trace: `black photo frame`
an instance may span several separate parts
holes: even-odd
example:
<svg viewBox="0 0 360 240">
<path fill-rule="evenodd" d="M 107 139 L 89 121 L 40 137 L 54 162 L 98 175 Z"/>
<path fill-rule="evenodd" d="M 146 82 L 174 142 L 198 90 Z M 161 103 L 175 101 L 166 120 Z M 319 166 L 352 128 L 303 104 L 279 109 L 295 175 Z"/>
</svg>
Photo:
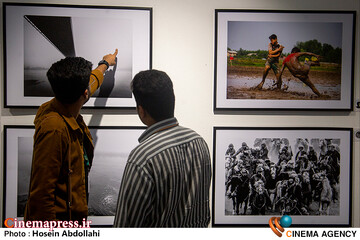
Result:
<svg viewBox="0 0 360 240">
<path fill-rule="evenodd" d="M 356 11 L 300 11 L 215 9 L 215 62 L 214 85 L 214 112 L 248 110 L 276 110 L 349 111 L 353 109 L 354 62 Z M 299 47 L 301 52 L 312 52 L 322 56 L 319 60 L 312 55 L 295 57 L 301 66 L 301 76 L 292 74 L 286 66 L 283 72 L 280 90 L 276 85 L 278 78 L 274 71 L 280 72 L 286 57 L 290 55 L 294 46 Z M 276 64 L 276 59 L 268 59 L 269 37 L 273 34 L 277 35 L 279 45 L 285 46 Z M 269 65 L 270 70 L 266 76 L 264 84 L 260 89 L 260 84 L 264 75 L 265 65 Z M 317 96 L 308 85 L 308 81 L 312 83 L 321 95 Z"/>
<path fill-rule="evenodd" d="M 117 64 L 105 72 L 104 84 L 83 107 L 87 108 L 108 108 L 135 109 L 136 105 L 130 87 L 130 83 L 135 74 L 140 71 L 152 68 L 152 8 L 139 7 L 98 6 L 76 5 L 45 4 L 3 3 L 4 55 L 4 108 L 35 108 L 54 97 L 46 75 L 47 71 L 53 63 L 66 57 L 80 56 L 92 62 L 94 69 L 104 55 L 112 53 L 118 48 Z"/>
<path fill-rule="evenodd" d="M 353 130 L 349 128 L 314 128 L 238 127 L 213 127 L 213 177 L 212 226 L 217 227 L 238 227 L 267 226 L 270 218 L 276 216 L 289 215 L 292 219 L 292 226 L 321 227 L 350 227 L 352 220 L 352 156 Z M 235 199 L 242 203 L 237 207 Z M 261 174 L 265 179 L 256 175 L 257 173 Z M 232 143 L 234 151 L 229 147 Z M 331 196 L 325 194 L 331 192 Z M 267 151 L 261 149 L 266 147 Z M 314 155 L 318 156 L 316 161 Z M 307 191 L 309 185 L 311 190 Z"/>
</svg>

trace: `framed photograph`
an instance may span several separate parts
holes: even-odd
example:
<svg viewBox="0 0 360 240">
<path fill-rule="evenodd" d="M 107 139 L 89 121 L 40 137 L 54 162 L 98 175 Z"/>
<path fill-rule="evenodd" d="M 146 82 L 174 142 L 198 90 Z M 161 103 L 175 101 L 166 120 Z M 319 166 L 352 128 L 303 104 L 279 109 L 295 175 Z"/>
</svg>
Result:
<svg viewBox="0 0 360 240">
<path fill-rule="evenodd" d="M 137 8 L 123 7 L 35 4 L 3 3 L 3 10 L 5 89 L 5 107 L 37 107 L 54 96 L 46 76 L 47 71 L 53 63 L 67 57 L 80 56 L 92 62 L 94 69 L 105 54 L 113 53 L 118 48 L 117 65 L 110 68 L 105 74 L 105 78 L 102 86 L 93 96 L 84 107 L 102 108 L 106 107 L 119 108 L 135 108 L 135 101 L 130 88 L 130 83 L 134 75 L 142 70 L 151 69 L 152 49 L 152 8 Z"/>
<path fill-rule="evenodd" d="M 356 11 L 278 11 L 244 10 L 215 10 L 215 54 L 214 111 L 233 110 L 334 110 L 349 111 L 353 109 L 353 91 L 355 40 L 355 27 Z"/>
<path fill-rule="evenodd" d="M 352 148 L 352 129 L 346 128 L 256 128 L 214 127 L 213 164 L 214 174 L 213 181 L 212 222 L 213 226 L 263 226 L 268 225 L 269 219 L 274 216 L 290 215 L 294 226 L 339 226 L 347 227 L 351 226 L 351 216 L 352 196 L 351 192 Z"/>
<path fill-rule="evenodd" d="M 92 226 L 109 226 L 113 224 L 119 190 L 121 181 L 127 158 L 133 148 L 138 145 L 138 139 L 145 129 L 142 127 L 89 127 L 92 135 L 95 147 L 93 164 L 89 176 L 89 215 L 88 220 L 92 221 Z M 35 130 L 33 126 L 5 126 L 4 129 L 4 157 L 5 161 L 4 172 L 4 219 L 11 218 L 23 219 L 25 207 L 27 201 L 31 170 L 33 146 L 33 137 Z"/>
</svg>

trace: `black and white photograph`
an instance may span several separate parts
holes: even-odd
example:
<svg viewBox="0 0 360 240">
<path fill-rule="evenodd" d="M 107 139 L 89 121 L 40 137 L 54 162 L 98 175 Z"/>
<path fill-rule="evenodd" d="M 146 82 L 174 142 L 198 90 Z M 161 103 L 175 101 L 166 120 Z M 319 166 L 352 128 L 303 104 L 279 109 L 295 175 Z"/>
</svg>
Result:
<svg viewBox="0 0 360 240">
<path fill-rule="evenodd" d="M 33 136 L 22 137 L 18 136 L 18 167 L 17 174 L 18 172 L 17 187 L 17 217 L 24 217 L 25 208 L 28 197 L 28 193 L 30 180 L 31 170 L 32 159 L 33 147 Z"/>
<path fill-rule="evenodd" d="M 84 107 L 112 107 L 135 108 L 135 102 L 130 87 L 131 79 L 137 72 L 151 68 L 151 8 L 145 8 L 98 7 L 84 6 L 58 5 L 51 6 L 16 4 L 6 3 L 5 8 L 5 20 L 4 24 L 6 45 L 5 51 L 6 59 L 6 106 L 37 106 L 54 96 L 47 78 L 46 73 L 52 64 L 66 57 L 82 57 L 92 62 L 94 70 L 103 56 L 113 52 L 118 48 L 117 64 L 109 68 L 104 77 L 104 81 L 101 87 Z M 16 66 L 11 64 L 17 62 Z"/>
<path fill-rule="evenodd" d="M 214 165 L 216 169 L 215 182 L 215 213 L 220 212 L 225 222 L 238 219 L 231 224 L 241 224 L 244 219 L 262 221 L 259 219 L 267 219 L 272 216 L 290 215 L 296 224 L 307 224 L 306 217 L 325 220 L 314 223 L 319 225 L 329 223 L 340 224 L 339 219 L 349 220 L 350 180 L 349 176 L 351 163 L 350 130 L 346 129 L 277 129 L 215 128 Z M 224 205 L 219 207 L 220 202 Z"/>
<path fill-rule="evenodd" d="M 90 127 L 90 131 L 92 135 L 95 147 L 93 164 L 89 176 L 89 202 L 88 206 L 89 210 L 89 220 L 91 220 L 93 225 L 112 225 L 116 209 L 117 200 L 124 169 L 127 161 L 128 156 L 132 150 L 138 145 L 138 139 L 145 129 L 140 127 L 132 127 L 126 128 L 119 127 L 115 128 L 103 127 L 98 128 Z"/>
<path fill-rule="evenodd" d="M 144 130 L 142 127 L 90 127 L 90 131 L 92 135 L 95 148 L 93 164 L 89 176 L 89 200 L 88 207 L 89 215 L 88 219 L 92 221 L 92 226 L 112 225 L 114 218 L 120 185 L 127 158 L 133 148 L 138 145 L 138 139 Z M 6 189 L 4 209 L 5 218 L 12 217 L 23 218 L 28 195 L 31 170 L 34 128 L 30 126 L 5 126 L 5 139 L 6 143 L 5 160 L 5 180 L 6 178 L 4 189 Z"/>
<path fill-rule="evenodd" d="M 216 82 L 216 98 L 216 108 L 233 109 L 253 108 L 258 109 L 337 109 L 350 110 L 352 106 L 353 72 L 354 72 L 353 55 L 354 33 L 353 29 L 355 16 L 355 12 L 334 12 L 259 11 L 216 10 L 217 23 Z"/>
</svg>

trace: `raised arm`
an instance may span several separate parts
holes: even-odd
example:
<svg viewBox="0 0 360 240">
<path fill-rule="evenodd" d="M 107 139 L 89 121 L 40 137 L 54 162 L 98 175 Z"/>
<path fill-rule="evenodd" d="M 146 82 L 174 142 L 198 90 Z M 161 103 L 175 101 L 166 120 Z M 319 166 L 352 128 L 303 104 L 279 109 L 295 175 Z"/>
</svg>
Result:
<svg viewBox="0 0 360 240">
<path fill-rule="evenodd" d="M 298 54 L 298 58 L 299 57 L 304 55 L 313 56 L 317 58 L 320 58 L 322 56 L 313 53 L 307 52 L 299 52 Z"/>
<path fill-rule="evenodd" d="M 90 96 L 92 96 L 98 88 L 102 85 L 104 78 L 104 74 L 108 68 L 108 67 L 105 62 L 104 64 L 102 64 L 98 65 L 98 67 L 92 71 L 89 82 Z M 118 49 L 117 48 L 113 54 L 108 54 L 103 57 L 103 61 L 104 59 L 109 65 L 110 66 L 114 66 L 116 63 L 116 57 L 118 53 Z"/>
<path fill-rule="evenodd" d="M 271 42 L 268 47 L 269 56 L 270 55 L 274 55 L 279 53 L 280 55 L 281 53 L 284 48 L 284 46 L 280 45 L 280 48 L 276 49 L 277 50 L 272 50 Z"/>
</svg>

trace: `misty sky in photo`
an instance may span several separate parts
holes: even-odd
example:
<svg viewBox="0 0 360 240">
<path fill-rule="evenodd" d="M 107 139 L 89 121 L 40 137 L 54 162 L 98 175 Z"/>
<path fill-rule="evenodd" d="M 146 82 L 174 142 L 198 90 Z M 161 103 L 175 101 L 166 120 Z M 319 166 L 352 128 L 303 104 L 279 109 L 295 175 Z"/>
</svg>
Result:
<svg viewBox="0 0 360 240">
<path fill-rule="evenodd" d="M 335 48 L 342 48 L 342 23 L 312 22 L 264 22 L 228 21 L 228 47 L 233 50 L 238 50 L 241 48 L 245 50 L 266 50 L 270 41 L 268 37 L 272 34 L 276 34 L 278 37 L 278 42 L 285 47 L 283 53 L 290 53 L 292 48 L 296 45 L 297 42 L 303 42 L 315 39 L 322 43 L 326 43 L 331 45 Z"/>
<path fill-rule="evenodd" d="M 74 42 L 76 56 L 80 56 L 88 60 L 93 63 L 95 68 L 104 55 L 114 52 L 117 47 L 119 52 L 117 56 L 119 64 L 117 70 L 132 70 L 132 54 L 133 30 L 132 21 L 127 19 L 123 19 L 101 18 L 101 19 L 94 17 L 90 18 L 84 17 L 71 17 L 72 31 Z M 24 64 L 25 68 L 39 68 L 48 69 L 54 62 L 66 57 L 61 52 L 38 31 L 24 18 Z"/>
<path fill-rule="evenodd" d="M 132 94 L 129 86 L 132 79 L 133 57 L 133 27 L 132 20 L 124 19 L 105 18 L 100 20 L 95 17 L 77 17 L 63 16 L 63 21 L 70 19 L 70 27 L 64 30 L 62 22 L 57 30 L 55 25 L 56 21 L 52 21 L 49 27 L 45 24 L 47 19 L 51 19 L 52 16 L 43 16 L 41 24 L 46 25 L 42 31 L 34 25 L 30 24 L 28 20 L 24 19 L 24 96 L 53 96 L 50 85 L 46 77 L 46 73 L 53 63 L 65 58 L 66 52 L 75 52 L 75 55 L 86 59 L 93 63 L 93 70 L 104 55 L 114 53 L 115 49 L 118 48 L 117 63 L 116 69 L 114 66 L 104 75 L 109 77 L 104 81 L 101 91 L 97 91 L 93 96 L 105 99 L 109 97 L 114 98 L 131 98 Z M 55 45 L 62 45 L 55 41 L 57 37 L 61 38 L 63 34 L 72 35 L 74 44 L 72 45 L 67 42 L 62 48 Z M 106 105 L 106 100 L 99 100 L 94 103 L 97 105 Z M 47 37 L 45 33 L 53 37 L 51 42 L 51 37 Z M 115 68 L 115 73 L 111 72 Z"/>
</svg>

